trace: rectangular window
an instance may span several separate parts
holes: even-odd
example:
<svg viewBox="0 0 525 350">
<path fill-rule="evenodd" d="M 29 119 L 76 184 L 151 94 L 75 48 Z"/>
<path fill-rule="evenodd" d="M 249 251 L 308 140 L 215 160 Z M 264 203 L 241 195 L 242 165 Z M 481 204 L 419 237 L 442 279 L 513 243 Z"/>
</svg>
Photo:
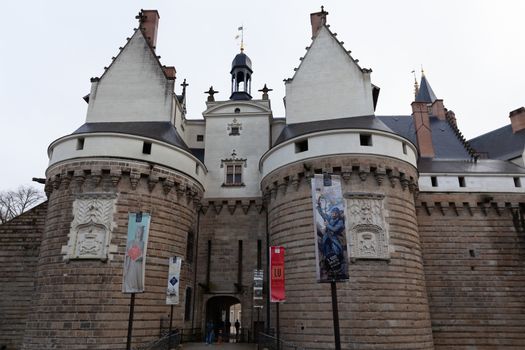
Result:
<svg viewBox="0 0 525 350">
<path fill-rule="evenodd" d="M 360 134 L 360 145 L 363 146 L 372 146 L 372 135 L 370 134 Z"/>
<path fill-rule="evenodd" d="M 229 135 L 240 135 L 239 129 L 240 130 L 238 126 L 232 126 L 231 129 L 231 131 Z"/>
<path fill-rule="evenodd" d="M 308 151 L 308 139 L 304 139 L 306 140 L 299 141 L 295 143 L 295 153 L 299 153 L 303 152 Z"/>
<path fill-rule="evenodd" d="M 436 176 L 431 176 L 431 183 L 432 187 L 438 187 L 438 183 L 437 178 Z"/>
<path fill-rule="evenodd" d="M 459 187 L 466 187 L 466 185 L 465 178 L 461 176 L 459 176 L 458 179 Z"/>
<path fill-rule="evenodd" d="M 151 154 L 151 149 L 152 145 L 151 142 L 144 142 L 143 145 L 142 153 L 145 154 Z"/>
<path fill-rule="evenodd" d="M 202 142 L 204 139 L 204 135 L 197 135 L 197 142 Z"/>
<path fill-rule="evenodd" d="M 190 321 L 191 319 L 191 315 L 192 295 L 192 288 L 190 287 L 186 287 L 185 305 L 184 316 L 184 321 Z"/>
<path fill-rule="evenodd" d="M 84 147 L 84 138 L 78 138 L 77 141 L 76 149 L 78 150 L 82 150 Z"/>
<path fill-rule="evenodd" d="M 230 185 L 242 185 L 242 164 L 229 164 L 231 165 L 226 165 L 226 180 L 225 184 Z"/>
<path fill-rule="evenodd" d="M 514 186 L 518 188 L 519 187 L 521 187 L 521 179 L 519 177 L 515 177 L 513 178 L 514 180 Z"/>
<path fill-rule="evenodd" d="M 402 147 L 403 151 L 403 155 L 404 153 L 406 156 L 407 152 L 407 144 L 403 142 Z"/>
</svg>

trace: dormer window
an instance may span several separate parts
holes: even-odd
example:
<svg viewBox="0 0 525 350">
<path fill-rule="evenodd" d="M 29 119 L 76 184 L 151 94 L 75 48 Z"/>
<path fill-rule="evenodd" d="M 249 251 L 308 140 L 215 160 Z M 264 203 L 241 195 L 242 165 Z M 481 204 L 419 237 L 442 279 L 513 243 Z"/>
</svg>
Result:
<svg viewBox="0 0 525 350">
<path fill-rule="evenodd" d="M 243 179 L 243 168 L 247 167 L 246 161 L 247 159 L 238 158 L 235 150 L 233 150 L 231 158 L 221 160 L 221 168 L 224 168 L 225 172 L 223 186 L 244 186 Z"/>
<path fill-rule="evenodd" d="M 236 164 L 227 164 L 226 167 L 226 175 L 224 184 L 228 186 L 241 186 L 243 185 L 242 176 L 242 167 L 244 166 L 240 163 Z"/>
</svg>

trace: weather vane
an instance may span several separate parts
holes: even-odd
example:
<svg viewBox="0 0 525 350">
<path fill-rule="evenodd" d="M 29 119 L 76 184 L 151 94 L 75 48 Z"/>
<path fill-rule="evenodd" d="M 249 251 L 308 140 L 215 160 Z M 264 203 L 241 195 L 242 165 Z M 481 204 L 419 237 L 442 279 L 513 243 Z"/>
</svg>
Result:
<svg viewBox="0 0 525 350">
<path fill-rule="evenodd" d="M 239 30 L 240 34 L 237 34 L 235 38 L 236 40 L 240 38 L 241 39 L 240 44 L 240 49 L 242 53 L 244 50 L 244 45 L 243 38 L 244 28 L 242 24 L 239 28 L 238 26 L 238 32 Z"/>
</svg>

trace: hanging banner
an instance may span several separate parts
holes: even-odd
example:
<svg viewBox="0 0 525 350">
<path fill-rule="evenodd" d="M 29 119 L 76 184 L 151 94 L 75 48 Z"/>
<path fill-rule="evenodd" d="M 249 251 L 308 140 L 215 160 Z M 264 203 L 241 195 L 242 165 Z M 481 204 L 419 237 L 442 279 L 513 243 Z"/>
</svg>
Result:
<svg viewBox="0 0 525 350">
<path fill-rule="evenodd" d="M 166 301 L 166 305 L 174 305 L 179 304 L 179 295 L 180 275 L 182 260 L 182 258 L 177 256 L 169 258 L 169 266 L 168 279 Z"/>
<path fill-rule="evenodd" d="M 285 248 L 278 246 L 270 247 L 270 290 L 271 302 L 285 302 L 285 267 L 284 261 Z"/>
<path fill-rule="evenodd" d="M 150 214 L 144 213 L 129 213 L 126 252 L 124 261 L 122 293 L 140 293 L 144 292 L 144 281 L 145 271 L 146 253 L 149 230 L 150 218 Z"/>
<path fill-rule="evenodd" d="M 264 299 L 263 298 L 263 282 L 264 274 L 262 269 L 255 269 L 254 272 L 254 283 L 253 298 L 255 301 Z"/>
<path fill-rule="evenodd" d="M 348 280 L 348 259 L 346 235 L 344 212 L 345 214 L 345 204 L 342 193 L 341 180 L 340 176 L 327 174 L 316 174 L 312 180 L 312 193 L 316 254 L 316 264 L 317 278 L 318 282 L 327 282 Z"/>
</svg>

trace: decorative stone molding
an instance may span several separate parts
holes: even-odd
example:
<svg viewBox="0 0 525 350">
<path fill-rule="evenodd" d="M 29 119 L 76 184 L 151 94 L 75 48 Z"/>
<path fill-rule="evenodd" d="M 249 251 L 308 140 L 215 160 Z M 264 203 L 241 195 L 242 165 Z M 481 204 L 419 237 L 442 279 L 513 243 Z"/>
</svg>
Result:
<svg viewBox="0 0 525 350">
<path fill-rule="evenodd" d="M 467 202 L 437 201 L 432 202 L 426 201 L 418 201 L 416 204 L 416 210 L 422 211 L 429 216 L 436 215 L 445 216 L 449 215 L 460 216 L 465 215 L 472 216 L 476 214 L 476 213 L 485 216 L 494 215 L 501 216 L 505 214 L 512 214 L 515 210 L 520 208 L 521 202 L 498 202 L 494 201 L 490 202 L 481 202 L 471 201 Z M 432 199 L 427 196 L 426 200 Z"/>
<path fill-rule="evenodd" d="M 350 259 L 389 259 L 389 234 L 385 219 L 384 195 L 368 193 L 345 193 L 347 209 L 346 222 Z"/>
<path fill-rule="evenodd" d="M 111 245 L 111 234 L 116 225 L 113 219 L 117 198 L 116 194 L 110 193 L 85 193 L 77 195 L 73 205 L 73 219 L 70 230 L 68 244 L 62 247 L 62 252 L 64 260 L 68 261 L 72 259 L 98 259 L 103 261 L 112 260 L 112 253 L 117 253 L 117 245 Z"/>
</svg>

